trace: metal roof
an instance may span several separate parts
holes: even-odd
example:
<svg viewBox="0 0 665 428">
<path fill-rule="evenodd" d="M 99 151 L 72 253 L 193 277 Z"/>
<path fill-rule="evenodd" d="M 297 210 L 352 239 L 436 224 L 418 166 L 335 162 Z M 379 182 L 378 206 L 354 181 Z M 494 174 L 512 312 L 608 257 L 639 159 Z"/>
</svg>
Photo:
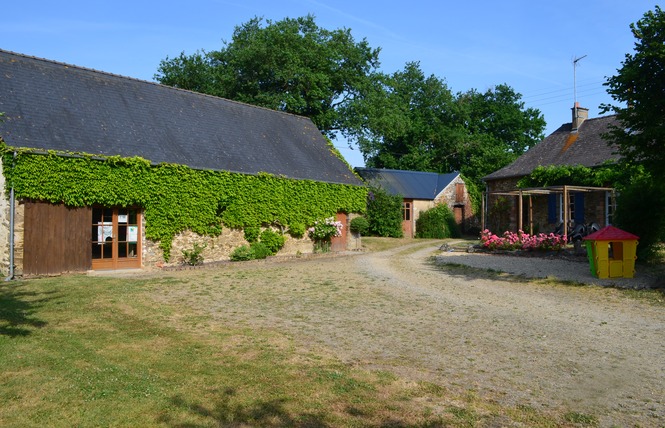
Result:
<svg viewBox="0 0 665 428">
<path fill-rule="evenodd" d="M 370 185 L 384 189 L 390 194 L 399 195 L 407 199 L 433 200 L 451 183 L 459 176 L 459 172 L 455 172 L 444 174 L 429 172 L 399 170 L 370 168 L 355 168 L 355 171 Z"/>
</svg>

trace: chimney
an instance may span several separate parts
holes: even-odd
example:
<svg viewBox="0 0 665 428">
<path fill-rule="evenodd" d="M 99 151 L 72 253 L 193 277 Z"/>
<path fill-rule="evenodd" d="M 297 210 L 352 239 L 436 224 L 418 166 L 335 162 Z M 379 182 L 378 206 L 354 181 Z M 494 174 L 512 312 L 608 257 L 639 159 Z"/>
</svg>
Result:
<svg viewBox="0 0 665 428">
<path fill-rule="evenodd" d="M 571 131 L 576 133 L 578 129 L 585 120 L 588 119 L 588 110 L 590 109 L 584 108 L 579 106 L 579 102 L 575 102 L 574 106 L 572 109 L 572 127 Z"/>
</svg>

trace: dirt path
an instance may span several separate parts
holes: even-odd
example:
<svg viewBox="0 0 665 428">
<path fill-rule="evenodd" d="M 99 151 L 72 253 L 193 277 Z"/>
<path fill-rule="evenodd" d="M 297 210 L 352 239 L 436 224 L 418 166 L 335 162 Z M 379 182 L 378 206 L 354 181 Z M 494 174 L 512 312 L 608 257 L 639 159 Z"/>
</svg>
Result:
<svg viewBox="0 0 665 428">
<path fill-rule="evenodd" d="M 350 363 L 370 368 L 386 369 L 412 380 L 427 380 L 459 392 L 471 390 L 485 397 L 512 404 L 528 404 L 539 410 L 565 409 L 597 416 L 603 426 L 662 426 L 665 420 L 665 309 L 620 296 L 617 292 L 591 287 L 572 287 L 504 278 L 481 278 L 472 271 L 452 275 L 438 269 L 426 260 L 438 247 L 437 243 L 419 242 L 388 251 L 341 257 L 225 266 L 195 273 L 185 272 L 173 275 L 198 275 L 195 286 L 161 288 L 159 298 L 182 303 L 207 312 L 220 322 L 277 329 L 287 334 L 303 345 L 316 349 L 323 348 Z"/>
</svg>

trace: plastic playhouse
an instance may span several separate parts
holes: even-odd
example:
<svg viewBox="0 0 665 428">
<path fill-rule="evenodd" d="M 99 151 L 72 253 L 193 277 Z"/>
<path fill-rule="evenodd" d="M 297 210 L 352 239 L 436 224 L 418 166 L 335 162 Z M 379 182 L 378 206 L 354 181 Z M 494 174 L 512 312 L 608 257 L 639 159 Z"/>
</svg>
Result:
<svg viewBox="0 0 665 428">
<path fill-rule="evenodd" d="M 587 253 L 590 264 L 591 273 L 598 278 L 633 278 L 635 270 L 636 249 L 639 237 L 630 233 L 617 228 L 613 226 L 607 226 L 583 238 L 586 242 Z"/>
</svg>

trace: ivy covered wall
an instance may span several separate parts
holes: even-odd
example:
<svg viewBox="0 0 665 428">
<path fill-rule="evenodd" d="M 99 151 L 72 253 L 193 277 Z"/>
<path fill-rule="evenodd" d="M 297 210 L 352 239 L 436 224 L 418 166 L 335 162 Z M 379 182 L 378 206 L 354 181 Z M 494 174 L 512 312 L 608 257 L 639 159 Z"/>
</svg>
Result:
<svg viewBox="0 0 665 428">
<path fill-rule="evenodd" d="M 275 225 L 302 231 L 317 220 L 332 216 L 337 212 L 362 213 L 366 210 L 366 187 L 285 178 L 266 174 L 250 175 L 220 171 L 200 171 L 182 165 L 168 164 L 151 165 L 146 159 L 113 157 L 102 158 L 89 155 L 60 153 L 51 151 L 44 154 L 18 150 L 14 158 L 14 148 L 2 145 L 2 160 L 8 189 L 13 185 L 16 197 L 59 203 L 76 207 L 98 205 L 109 206 L 139 206 L 143 208 L 146 222 L 146 238 L 160 242 L 165 260 L 169 259 L 172 241 L 175 235 L 187 229 L 201 235 L 219 235 L 222 225 L 232 228 L 266 225 Z"/>
</svg>

